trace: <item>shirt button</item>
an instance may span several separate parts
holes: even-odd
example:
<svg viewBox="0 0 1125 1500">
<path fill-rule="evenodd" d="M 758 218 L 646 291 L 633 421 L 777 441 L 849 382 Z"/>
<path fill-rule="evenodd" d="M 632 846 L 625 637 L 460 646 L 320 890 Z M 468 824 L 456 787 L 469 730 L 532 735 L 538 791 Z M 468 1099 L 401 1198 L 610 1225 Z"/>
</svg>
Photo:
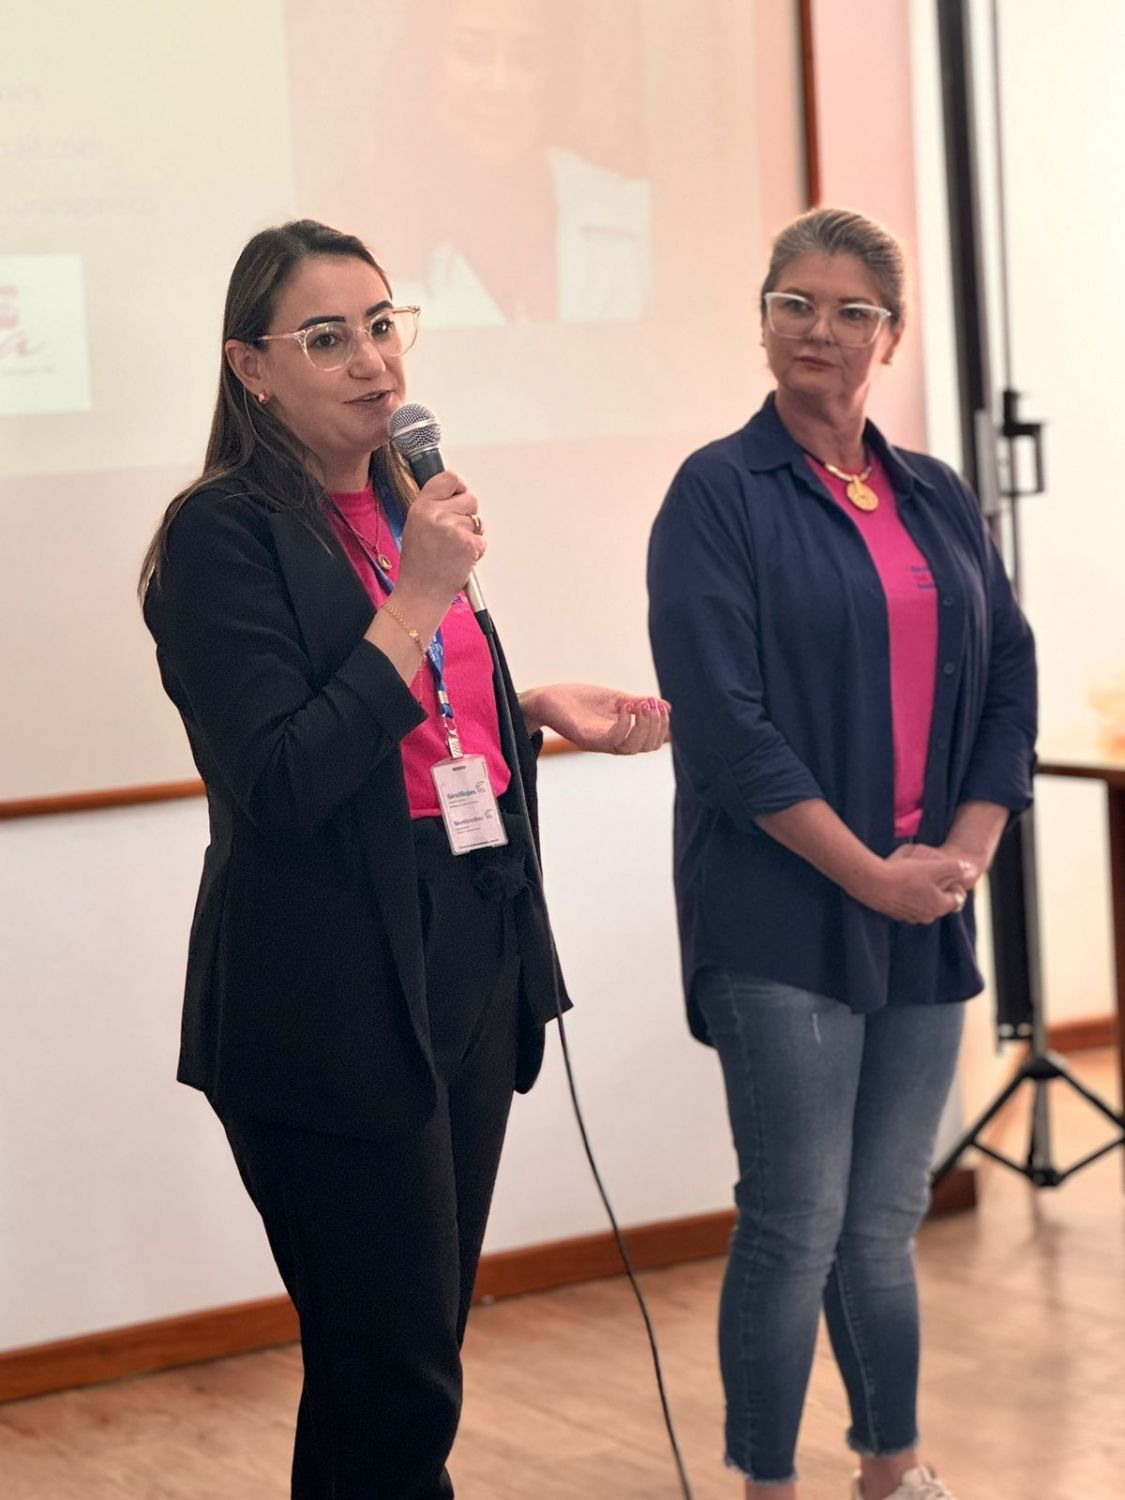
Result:
<svg viewBox="0 0 1125 1500">
<path fill-rule="evenodd" d="M 942 737 L 937 740 L 937 745 L 939 749 L 943 750 L 947 749 L 949 743 L 947 738 Z"/>
<path fill-rule="evenodd" d="M 954 602 L 952 597 L 947 595 L 943 597 L 942 602 L 944 608 L 951 608 Z"/>
<path fill-rule="evenodd" d="M 949 676 L 953 675 L 956 666 L 950 661 L 943 664 L 942 670 L 944 675 Z"/>
</svg>

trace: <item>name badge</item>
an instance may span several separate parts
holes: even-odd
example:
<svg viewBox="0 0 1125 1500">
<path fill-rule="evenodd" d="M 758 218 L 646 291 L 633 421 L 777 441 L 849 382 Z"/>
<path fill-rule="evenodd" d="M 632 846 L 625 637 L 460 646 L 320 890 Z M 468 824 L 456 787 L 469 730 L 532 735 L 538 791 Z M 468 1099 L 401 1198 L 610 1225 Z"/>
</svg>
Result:
<svg viewBox="0 0 1125 1500">
<path fill-rule="evenodd" d="M 458 855 L 477 849 L 505 845 L 508 840 L 502 817 L 490 780 L 485 757 L 471 754 L 438 762 L 430 768 L 452 853 Z"/>
</svg>

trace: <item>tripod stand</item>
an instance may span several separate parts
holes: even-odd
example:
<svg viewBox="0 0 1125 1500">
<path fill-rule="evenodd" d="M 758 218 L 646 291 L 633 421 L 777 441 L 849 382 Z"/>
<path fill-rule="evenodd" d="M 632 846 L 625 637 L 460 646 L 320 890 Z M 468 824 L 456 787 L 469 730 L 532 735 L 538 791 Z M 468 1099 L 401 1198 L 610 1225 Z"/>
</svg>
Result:
<svg viewBox="0 0 1125 1500">
<path fill-rule="evenodd" d="M 960 1155 L 970 1146 L 1026 1177 L 1037 1187 L 1057 1187 L 1079 1170 L 1125 1143 L 1125 1119 L 1074 1076 L 1060 1056 L 1046 1049 L 1042 1041 L 1036 1040 L 1031 1055 L 1008 1085 L 957 1143 L 932 1174 L 932 1184 L 936 1186 L 955 1164 Z M 1061 1170 L 1053 1162 L 1047 1086 L 1056 1079 L 1066 1083 L 1122 1130 L 1117 1137 Z M 1021 1163 L 985 1144 L 980 1138 L 981 1133 L 1022 1085 L 1029 1082 L 1035 1086 L 1035 1096 L 1026 1162 Z"/>
<path fill-rule="evenodd" d="M 1033 812 L 1027 811 L 1001 845 L 990 879 L 1000 1035 L 1030 1040 L 1030 1054 L 1012 1079 L 933 1171 L 932 1184 L 940 1182 L 970 1145 L 1025 1177 L 1037 1187 L 1057 1187 L 1077 1171 L 1125 1143 L 1125 1117 L 1074 1076 L 1063 1059 L 1048 1049 L 1042 993 Z M 991 394 L 973 110 L 971 31 L 965 0 L 937 0 L 942 68 L 948 195 L 961 393 L 962 433 L 969 472 L 998 546 L 1003 547 L 1003 520 L 1008 517 L 1012 581 L 1017 597 L 1021 594 L 1018 504 L 1023 496 L 1043 493 L 1042 423 L 1019 420 L 1019 393 L 1012 388 L 1011 323 L 1008 290 L 998 6 L 993 0 L 991 16 L 994 120 L 1005 378 L 1000 435 L 1007 444 L 1006 483 L 1001 487 L 997 472 L 997 434 L 991 414 Z M 1119 1130 L 1115 1138 L 1063 1170 L 1054 1163 L 1048 1091 L 1052 1083 L 1065 1083 Z M 1025 1083 L 1034 1087 L 1034 1098 L 1026 1162 L 1022 1164 L 981 1142 L 983 1131 Z M 1016 444 L 1022 439 L 1033 443 L 1035 478 L 1030 489 L 1019 488 Z"/>
<path fill-rule="evenodd" d="M 935 1168 L 931 1181 L 935 1187 L 970 1146 L 1026 1177 L 1037 1187 L 1057 1187 L 1079 1170 L 1125 1143 L 1125 1117 L 1073 1075 L 1064 1059 L 1049 1050 L 1043 1000 L 1039 935 L 1034 812 L 1027 810 L 1002 844 L 990 879 L 997 986 L 1002 1020 L 1001 1038 L 1030 1041 L 1030 1055 L 1003 1090 Z M 1013 562 L 1013 584 L 1019 594 L 1019 555 L 1018 501 L 1024 496 L 1043 492 L 1042 424 L 1018 419 L 1018 393 L 1008 387 L 1003 393 L 1003 420 L 999 435 L 1007 442 L 1006 484 L 981 484 L 982 501 L 997 534 L 1002 502 L 1006 500 Z M 1052 1082 L 1063 1082 L 1118 1128 L 1118 1136 L 1063 1170 L 1054 1164 L 1048 1090 Z M 1022 1164 L 985 1144 L 980 1138 L 988 1125 L 1025 1083 L 1034 1086 L 1034 1097 L 1027 1157 Z M 1015 445 L 1022 438 L 1034 443 L 1035 486 L 1023 491 L 1018 485 Z M 977 426 L 979 436 L 993 433 L 991 421 L 983 412 Z"/>
<path fill-rule="evenodd" d="M 935 1187 L 946 1175 L 970 1146 L 1024 1176 L 1038 1188 L 1057 1187 L 1082 1168 L 1125 1144 L 1125 1115 L 1119 1113 L 1074 1075 L 1063 1058 L 1048 1049 L 1046 1024 L 1041 996 L 1035 871 L 1034 824 L 1030 811 L 1011 835 L 1020 841 L 1019 851 L 1023 877 L 1025 973 L 1030 1024 L 1030 1054 L 1009 1083 L 970 1126 L 934 1170 L 931 1179 Z M 1054 1162 L 1048 1087 L 1054 1082 L 1063 1082 L 1118 1128 L 1117 1137 L 1061 1170 Z M 991 1122 L 1026 1083 L 1033 1086 L 1034 1095 L 1026 1160 L 1021 1163 L 984 1143 L 981 1137 Z"/>
</svg>

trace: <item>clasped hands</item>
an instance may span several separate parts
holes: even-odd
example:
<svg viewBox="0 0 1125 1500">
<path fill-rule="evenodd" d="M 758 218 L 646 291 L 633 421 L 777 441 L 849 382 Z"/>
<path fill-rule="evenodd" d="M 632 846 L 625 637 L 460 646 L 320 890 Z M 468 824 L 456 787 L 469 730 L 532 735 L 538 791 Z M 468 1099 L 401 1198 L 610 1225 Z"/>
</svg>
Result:
<svg viewBox="0 0 1125 1500">
<path fill-rule="evenodd" d="M 985 862 L 968 851 L 948 843 L 940 847 L 909 842 L 901 846 L 885 859 L 870 891 L 861 898 L 866 904 L 898 921 L 926 925 L 963 908 L 969 894 L 985 872 Z"/>
</svg>

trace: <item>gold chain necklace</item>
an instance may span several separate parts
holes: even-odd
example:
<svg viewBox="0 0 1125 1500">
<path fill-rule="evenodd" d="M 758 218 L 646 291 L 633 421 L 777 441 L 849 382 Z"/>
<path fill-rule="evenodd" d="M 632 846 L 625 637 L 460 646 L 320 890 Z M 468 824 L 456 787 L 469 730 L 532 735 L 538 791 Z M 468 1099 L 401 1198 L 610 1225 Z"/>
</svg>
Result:
<svg viewBox="0 0 1125 1500">
<path fill-rule="evenodd" d="M 877 494 L 866 482 L 873 470 L 875 464 L 869 463 L 863 471 L 858 473 L 848 473 L 824 461 L 820 461 L 823 468 L 835 477 L 847 483 L 846 496 L 860 511 L 871 512 L 878 508 L 879 498 Z"/>
<path fill-rule="evenodd" d="M 391 561 L 380 548 L 382 508 L 377 496 L 375 500 L 376 516 L 376 532 L 373 550 L 375 551 L 379 564 L 385 573 L 389 575 L 392 567 Z"/>
<path fill-rule="evenodd" d="M 342 509 L 333 500 L 333 509 L 359 544 L 362 550 L 369 555 L 374 553 L 377 562 L 383 573 L 389 576 L 393 565 L 390 559 L 380 547 L 381 533 L 382 507 L 377 497 L 375 497 L 376 530 L 374 540 L 370 540 L 362 534 Z"/>
</svg>

